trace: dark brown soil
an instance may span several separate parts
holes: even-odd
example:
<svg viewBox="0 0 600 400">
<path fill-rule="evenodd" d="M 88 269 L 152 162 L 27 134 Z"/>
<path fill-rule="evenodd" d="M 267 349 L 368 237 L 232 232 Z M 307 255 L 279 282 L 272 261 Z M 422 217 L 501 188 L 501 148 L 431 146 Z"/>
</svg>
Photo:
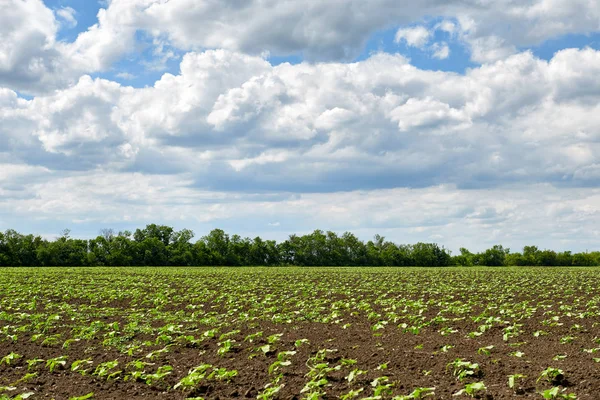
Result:
<svg viewBox="0 0 600 400">
<path fill-rule="evenodd" d="M 532 315 L 520 321 L 520 336 L 503 340 L 503 328 L 506 324 L 496 324 L 480 336 L 467 334 L 477 331 L 482 322 L 475 322 L 468 316 L 477 315 L 484 309 L 483 303 L 471 312 L 443 325 L 429 324 L 416 334 L 403 330 L 401 322 L 391 322 L 377 330 L 372 330 L 376 321 L 385 319 L 382 306 L 365 294 L 380 316 L 375 319 L 366 312 L 340 311 L 339 318 L 326 322 L 309 322 L 307 318 L 276 323 L 262 317 L 220 325 L 216 335 L 193 344 L 177 342 L 175 333 L 170 340 L 157 343 L 158 332 L 138 332 L 123 339 L 124 343 L 146 343 L 141 350 L 129 355 L 106 343 L 106 330 L 96 337 L 69 342 L 68 348 L 63 348 L 64 340 L 75 337 L 73 327 L 68 318 L 44 332 L 44 337 L 61 334 L 56 344 L 34 341 L 33 330 L 22 329 L 15 341 L 2 335 L 0 358 L 14 351 L 23 357 L 0 365 L 0 385 L 17 389 L 0 391 L 0 395 L 15 396 L 20 393 L 34 393 L 29 399 L 66 399 L 94 392 L 93 399 L 182 399 L 192 397 L 211 399 L 233 399 L 256 398 L 280 372 L 282 388 L 273 398 L 300 399 L 307 395 L 301 391 L 310 379 L 309 370 L 318 362 L 309 360 L 321 350 L 326 355 L 320 362 L 334 369 L 326 374 L 327 381 L 321 399 L 335 399 L 353 390 L 363 389 L 356 399 L 366 398 L 374 394 L 373 380 L 385 375 L 393 385 L 384 398 L 408 394 L 420 387 L 436 388 L 432 399 L 470 398 L 466 394 L 453 396 L 468 383 L 482 381 L 488 389 L 479 397 L 484 399 L 542 398 L 541 391 L 557 385 L 567 393 L 576 393 L 578 399 L 600 399 L 600 366 L 592 359 L 599 356 L 582 350 L 595 348 L 600 320 L 597 316 L 558 312 L 562 303 L 544 300 L 548 307 L 542 307 Z M 92 321 L 118 322 L 122 329 L 129 321 L 129 309 L 146 314 L 153 328 L 180 321 L 184 334 L 198 338 L 214 326 L 194 321 L 187 301 L 170 303 L 158 308 L 140 304 L 136 299 L 124 298 L 100 304 L 103 310 L 88 319 L 87 327 Z M 206 364 L 239 372 L 230 380 L 205 379 L 193 389 L 173 388 L 192 368 Z M 144 372 L 153 374 L 159 366 L 169 365 L 174 369 L 163 379 L 149 384 L 126 377 L 134 368 L 127 365 L 134 360 L 148 362 Z M 449 364 L 458 358 L 479 364 L 479 373 L 460 382 L 453 374 Z M 99 364 L 117 359 L 122 373 L 109 380 L 92 374 Z M 30 368 L 25 360 L 47 359 L 67 355 L 66 365 L 50 373 L 44 361 Z M 219 335 L 236 329 L 241 331 L 228 337 L 235 344 L 230 352 L 219 355 Z M 442 310 L 432 301 L 420 315 L 428 321 L 442 314 L 451 319 L 452 315 Z M 69 304 L 75 312 L 82 306 L 94 306 L 94 301 L 73 297 L 66 300 L 56 298 L 52 302 Z M 547 367 L 562 368 L 564 379 L 554 382 L 538 378 Z M 573 294 L 581 305 L 579 311 L 586 309 L 586 300 L 595 310 L 597 295 L 586 292 Z M 269 369 L 282 351 L 297 351 L 284 357 L 292 363 L 269 374 Z M 228 311 L 223 301 L 203 302 L 203 308 L 221 316 Z M 93 363 L 85 375 L 70 370 L 72 361 L 90 359 Z M 340 292 L 330 293 L 329 302 L 340 300 L 361 301 L 360 292 L 353 299 Z M 560 314 L 560 324 L 548 326 L 548 309 Z M 512 390 L 507 383 L 510 374 L 525 374 Z M 173 292 L 186 295 L 186 287 L 175 282 L 169 287 Z M 260 347 L 268 344 L 268 336 L 282 334 L 265 353 Z M 350 382 L 345 378 L 356 368 L 366 371 Z M 167 343 L 167 351 L 152 358 L 146 357 L 151 351 L 163 349 Z M 390 300 L 407 294 L 388 293 L 378 298 Z M 414 296 L 421 301 L 436 300 L 435 294 Z M 441 335 L 441 326 L 450 326 L 457 332 Z M 0 320 L 0 329 L 13 326 L 15 322 Z M 50 308 L 39 301 L 33 313 Z M 244 339 L 258 332 L 263 334 L 252 342 Z M 550 334 L 536 337 L 533 332 L 546 329 Z M 27 373 L 36 373 L 30 380 L 19 382 Z M 488 355 L 479 348 L 493 346 Z M 296 342 L 302 338 L 309 341 L 296 347 Z M 18 312 L 5 308 L 0 310 L 9 314 Z M 524 297 L 515 296 L 512 302 L 521 301 Z M 457 295 L 454 300 L 464 301 L 465 297 Z M 160 308 L 160 318 L 152 314 Z M 241 307 L 237 312 L 253 309 Z M 269 295 L 267 288 L 260 296 Z M 351 366 L 345 359 L 356 361 Z M 446 345 L 454 346 L 443 350 Z"/>
</svg>

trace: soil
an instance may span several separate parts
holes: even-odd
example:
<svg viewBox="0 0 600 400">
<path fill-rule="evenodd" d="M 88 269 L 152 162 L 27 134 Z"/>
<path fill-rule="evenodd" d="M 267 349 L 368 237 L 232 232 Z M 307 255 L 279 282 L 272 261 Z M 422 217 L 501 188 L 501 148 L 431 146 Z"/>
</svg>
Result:
<svg viewBox="0 0 600 400">
<path fill-rule="evenodd" d="M 567 393 L 576 393 L 578 399 L 600 399 L 600 365 L 592 361 L 596 354 L 584 353 L 583 348 L 592 348 L 599 333 L 596 327 L 600 322 L 595 315 L 584 319 L 575 312 L 570 316 L 561 315 L 560 325 L 544 328 L 548 316 L 542 312 L 548 309 L 559 310 L 559 301 L 520 321 L 520 336 L 504 341 L 501 326 L 495 326 L 480 336 L 468 337 L 467 333 L 477 331 L 482 322 L 474 322 L 472 318 L 462 318 L 451 323 L 456 332 L 442 335 L 438 326 L 432 325 L 423 328 L 416 334 L 405 331 L 392 322 L 378 330 L 373 330 L 374 320 L 366 313 L 341 313 L 339 319 L 325 323 L 298 321 L 276 323 L 258 318 L 253 321 L 238 322 L 232 319 L 227 326 L 221 326 L 217 335 L 195 344 L 171 342 L 168 351 L 151 358 L 144 357 L 149 351 L 163 349 L 166 342 L 144 347 L 143 353 L 128 355 L 104 343 L 106 336 L 70 342 L 68 348 L 63 348 L 62 343 L 75 334 L 68 320 L 44 333 L 45 337 L 60 334 L 60 343 L 43 345 L 28 331 L 19 332 L 17 341 L 4 338 L 0 343 L 0 357 L 13 352 L 23 357 L 0 365 L 0 386 L 14 386 L 16 390 L 0 392 L 10 396 L 34 392 L 30 399 L 66 399 L 94 392 L 93 399 L 183 399 L 193 397 L 209 399 L 255 399 L 280 371 L 282 389 L 272 398 L 281 399 L 304 399 L 302 390 L 308 381 L 312 357 L 320 350 L 329 349 L 322 361 L 331 367 L 342 366 L 328 373 L 322 399 L 336 399 L 354 389 L 364 388 L 357 399 L 373 396 L 375 378 L 386 376 L 393 385 L 392 393 L 382 398 L 408 394 L 418 387 L 434 387 L 435 394 L 428 398 L 437 399 L 470 398 L 466 394 L 453 396 L 468 383 L 483 381 L 488 390 L 477 398 L 489 399 L 542 398 L 540 392 L 557 385 Z M 203 363 L 239 372 L 231 381 L 207 379 L 192 389 L 173 388 L 193 368 Z M 150 384 L 125 378 L 132 369 L 127 367 L 128 363 L 139 359 L 152 364 L 146 367 L 147 372 L 156 371 L 159 366 L 168 365 L 174 369 L 164 379 Z M 107 323 L 118 322 L 122 328 L 127 322 L 132 300 L 126 297 L 97 305 L 110 310 L 108 316 L 96 315 L 90 321 L 105 319 Z M 449 364 L 458 358 L 477 363 L 479 372 L 461 382 L 453 374 Z M 110 380 L 92 374 L 98 364 L 116 359 L 123 373 Z M 29 369 L 26 360 L 39 359 L 47 360 L 59 356 L 68 356 L 66 365 L 50 373 L 44 361 Z M 228 337 L 234 344 L 233 349 L 222 355 L 218 355 L 219 334 L 235 330 L 241 331 Z M 184 301 L 160 310 L 178 318 L 190 317 L 190 310 Z M 269 375 L 269 369 L 282 351 L 297 351 L 287 357 L 292 363 Z M 565 378 L 554 383 L 537 377 L 548 367 L 560 368 Z M 70 370 L 71 362 L 89 358 L 94 364 L 86 375 Z M 130 342 L 156 341 L 157 334 L 141 332 L 125 339 Z M 185 321 L 187 333 L 197 337 L 212 326 L 201 324 L 187 325 L 190 321 Z M 136 313 L 145 312 L 157 327 L 166 321 L 152 319 L 155 307 L 136 305 Z M 74 297 L 64 301 L 74 309 L 95 304 L 85 299 Z M 226 313 L 222 302 L 204 303 L 204 310 L 214 308 L 218 314 Z M 440 310 L 431 305 L 421 315 L 428 320 L 440 315 Z M 507 386 L 508 376 L 517 373 L 524 375 L 512 390 Z M 268 344 L 268 336 L 282 334 L 266 353 L 258 348 Z M 345 378 L 355 368 L 367 371 L 350 382 Z M 174 282 L 171 289 L 185 296 L 186 288 Z M 578 295 L 582 303 L 597 297 L 587 292 Z M 245 339 L 248 335 L 263 331 L 263 335 L 252 342 Z M 13 324 L 4 317 L 0 322 L 0 330 Z M 29 372 L 37 375 L 24 382 L 16 382 Z M 533 333 L 545 328 L 552 333 L 535 337 Z M 347 299 L 347 295 L 337 293 L 330 301 Z M 486 354 L 478 349 L 486 346 L 495 346 Z M 353 365 L 345 365 L 343 359 L 357 360 Z M 308 343 L 296 346 L 296 340 L 307 339 Z M 395 293 L 388 293 L 385 298 L 394 300 Z M 46 307 L 38 304 L 36 311 L 42 312 Z M 522 357 L 515 355 L 516 351 L 524 353 Z M 564 340 L 560 340 L 572 336 L 574 341 Z M 575 333 L 572 326 L 581 326 Z M 417 296 L 423 301 L 429 296 Z M 359 301 L 360 293 L 352 300 Z M 567 355 L 555 360 L 556 355 Z M 453 347 L 442 350 L 447 344 Z"/>
</svg>

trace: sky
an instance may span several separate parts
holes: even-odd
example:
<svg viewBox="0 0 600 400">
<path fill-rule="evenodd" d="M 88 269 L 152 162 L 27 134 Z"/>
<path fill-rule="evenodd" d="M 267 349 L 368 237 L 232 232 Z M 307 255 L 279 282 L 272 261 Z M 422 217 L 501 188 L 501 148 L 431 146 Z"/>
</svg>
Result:
<svg viewBox="0 0 600 400">
<path fill-rule="evenodd" d="M 68 227 L 74 237 L 95 237 L 101 229 L 131 230 L 153 222 L 193 230 L 198 238 L 216 227 L 245 236 L 280 240 L 315 230 L 350 231 L 366 241 L 378 233 L 397 243 L 436 242 L 456 252 L 461 246 L 478 251 L 498 243 L 517 251 L 526 245 L 572 251 L 600 250 L 600 2 L 593 0 L 324 0 L 45 0 L 0 0 L 0 230 L 13 229 L 52 238 Z"/>
</svg>

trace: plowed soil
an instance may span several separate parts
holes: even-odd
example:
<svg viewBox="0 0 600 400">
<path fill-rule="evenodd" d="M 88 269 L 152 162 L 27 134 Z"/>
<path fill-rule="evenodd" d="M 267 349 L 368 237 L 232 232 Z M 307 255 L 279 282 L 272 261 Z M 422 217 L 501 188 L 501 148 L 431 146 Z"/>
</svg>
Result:
<svg viewBox="0 0 600 400">
<path fill-rule="evenodd" d="M 379 394 L 383 400 L 408 395 L 418 388 L 434 388 L 430 399 L 471 398 L 467 393 L 456 394 L 468 384 L 482 381 L 487 389 L 472 394 L 479 399 L 543 398 L 542 391 L 558 386 L 560 395 L 574 394 L 580 399 L 600 399 L 600 356 L 598 290 L 600 272 L 590 269 L 467 270 L 463 269 L 340 269 L 286 270 L 248 269 L 236 270 L 182 269 L 39 269 L 0 271 L 0 358 L 0 397 L 13 398 L 23 393 L 31 399 L 68 399 L 89 394 L 92 399 L 242 399 L 246 398 L 303 399 L 314 393 L 315 399 L 374 398 L 378 386 L 390 385 Z M 229 379 L 206 377 L 192 386 L 177 385 L 192 369 L 204 364 L 238 373 Z M 478 364 L 472 375 L 459 380 L 451 363 L 458 359 Z M 549 366 L 563 371 L 554 381 L 541 375 Z M 163 365 L 173 369 L 162 378 L 146 380 Z M 119 363 L 105 375 L 97 367 L 114 360 Z M 47 361 L 59 357 L 66 361 L 51 372 Z M 265 387 L 281 387 L 272 397 L 265 397 Z M 508 386 L 508 376 L 520 374 L 513 389 Z M 75 360 L 90 360 L 74 371 Z M 132 374 L 135 370 L 144 372 L 142 377 Z M 145 363 L 136 369 L 134 361 Z M 273 366 L 277 359 L 285 363 Z"/>
</svg>

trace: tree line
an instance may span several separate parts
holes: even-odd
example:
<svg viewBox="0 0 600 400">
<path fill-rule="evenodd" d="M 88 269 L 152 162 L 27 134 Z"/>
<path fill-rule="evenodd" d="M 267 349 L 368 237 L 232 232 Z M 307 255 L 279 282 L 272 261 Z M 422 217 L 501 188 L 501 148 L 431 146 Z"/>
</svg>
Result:
<svg viewBox="0 0 600 400">
<path fill-rule="evenodd" d="M 377 234 L 374 239 L 364 242 L 349 232 L 339 235 L 333 232 L 317 230 L 307 235 L 290 235 L 288 239 L 279 243 L 257 237 L 253 239 L 228 234 L 217 228 L 193 243 L 194 233 L 187 229 L 176 231 L 170 226 L 149 224 L 145 228 L 115 233 L 112 229 L 103 229 L 96 238 L 88 240 L 72 238 L 67 229 L 56 240 L 47 240 L 35 235 L 24 235 L 10 229 L 0 235 L 0 266 L 246 266 L 269 266 L 286 265 L 309 266 L 475 266 L 600 266 L 600 252 L 573 253 L 566 251 L 541 250 L 534 246 L 525 246 L 522 252 L 513 253 L 499 244 L 478 254 L 461 247 L 459 254 L 453 256 L 449 250 L 434 243 L 396 244 Z"/>
</svg>

